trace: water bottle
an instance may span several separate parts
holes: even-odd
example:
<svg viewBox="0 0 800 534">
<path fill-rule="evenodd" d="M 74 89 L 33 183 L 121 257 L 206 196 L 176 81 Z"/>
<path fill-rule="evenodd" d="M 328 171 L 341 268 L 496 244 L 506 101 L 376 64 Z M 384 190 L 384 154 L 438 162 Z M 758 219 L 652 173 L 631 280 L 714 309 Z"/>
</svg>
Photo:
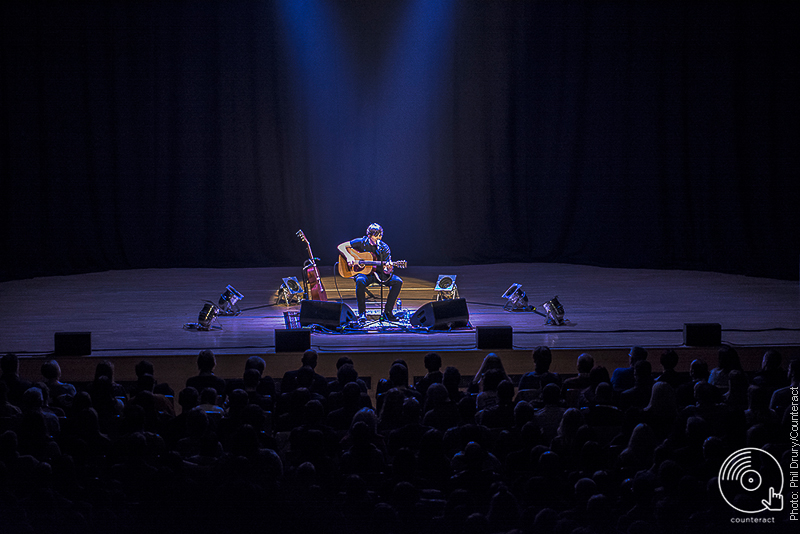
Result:
<svg viewBox="0 0 800 534">
<path fill-rule="evenodd" d="M 402 310 L 402 303 L 400 299 L 399 298 L 396 302 L 396 310 L 399 314 Z"/>
</svg>

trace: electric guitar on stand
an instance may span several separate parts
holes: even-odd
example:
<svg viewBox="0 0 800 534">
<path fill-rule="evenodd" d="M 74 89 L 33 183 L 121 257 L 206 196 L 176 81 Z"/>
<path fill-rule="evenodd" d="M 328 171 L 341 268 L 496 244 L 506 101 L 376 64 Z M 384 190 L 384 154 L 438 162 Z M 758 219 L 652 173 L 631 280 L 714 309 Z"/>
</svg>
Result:
<svg viewBox="0 0 800 534">
<path fill-rule="evenodd" d="M 341 276 L 345 278 L 349 278 L 359 274 L 369 275 L 373 270 L 377 269 L 376 274 L 380 280 L 385 282 L 389 277 L 385 276 L 383 272 L 383 267 L 389 265 L 395 268 L 407 268 L 407 260 L 387 262 L 376 261 L 372 253 L 368 252 L 360 252 L 350 247 L 347 247 L 347 252 L 357 259 L 358 257 L 358 262 L 351 267 L 348 264 L 347 260 L 340 254 L 338 265 L 338 271 Z"/>
<path fill-rule="evenodd" d="M 302 230 L 298 230 L 296 235 L 305 243 L 309 257 L 304 264 L 304 274 L 308 284 L 308 293 L 312 301 L 313 300 L 328 301 L 316 263 L 316 259 L 313 255 L 310 244 Z"/>
</svg>

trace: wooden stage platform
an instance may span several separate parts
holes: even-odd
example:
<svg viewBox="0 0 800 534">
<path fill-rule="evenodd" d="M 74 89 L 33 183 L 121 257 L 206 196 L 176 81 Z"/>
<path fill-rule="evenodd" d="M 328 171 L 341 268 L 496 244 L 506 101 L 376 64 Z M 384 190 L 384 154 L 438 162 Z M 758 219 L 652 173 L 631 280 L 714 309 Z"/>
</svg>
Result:
<svg viewBox="0 0 800 534">
<path fill-rule="evenodd" d="M 723 341 L 738 348 L 746 366 L 757 366 L 766 347 L 778 347 L 786 358 L 800 356 L 800 286 L 795 282 L 705 272 L 614 269 L 562 264 L 500 264 L 478 266 L 412 267 L 397 273 L 403 277 L 402 306 L 412 312 L 434 298 L 433 288 L 439 274 L 455 275 L 460 296 L 467 300 L 471 326 L 508 326 L 513 328 L 513 349 L 499 351 L 510 374 L 531 371 L 530 350 L 544 344 L 555 351 L 554 371 L 575 373 L 575 357 L 582 352 L 593 353 L 598 363 L 610 368 L 626 364 L 627 348 L 636 344 L 650 349 L 655 370 L 659 370 L 658 356 L 664 348 L 675 348 L 682 354 L 680 368 L 685 370 L 693 357 L 704 356 L 713 368 L 716 363 L 716 349 L 683 347 L 683 323 L 721 323 Z M 268 362 L 267 372 L 275 377 L 299 366 L 299 353 L 274 353 L 274 330 L 284 328 L 284 312 L 300 307 L 274 304 L 283 277 L 300 276 L 300 268 L 172 269 L 118 271 L 12 281 L 0 284 L 0 352 L 18 352 L 24 376 L 38 380 L 41 361 L 52 356 L 55 332 L 91 332 L 91 356 L 59 358 L 66 380 L 88 381 L 99 358 L 115 361 L 118 380 L 132 380 L 134 363 L 145 357 L 155 363 L 157 378 L 180 389 L 186 377 L 196 374 L 194 360 L 200 349 L 211 348 L 218 356 L 217 374 L 229 378 L 241 376 L 244 360 L 251 355 L 262 355 Z M 405 357 L 413 375 L 423 375 L 422 356 L 432 350 L 442 354 L 445 366 L 454 365 L 465 375 L 476 372 L 486 351 L 477 351 L 475 329 L 432 333 L 372 332 L 354 335 L 312 333 L 311 345 L 320 352 L 319 373 L 335 377 L 335 360 L 344 353 L 352 357 L 360 374 L 374 380 L 387 376 L 392 360 Z M 532 305 L 539 306 L 557 295 L 566 312 L 567 326 L 547 326 L 540 314 L 504 312 L 502 294 L 513 283 L 521 283 Z M 244 310 L 239 316 L 218 318 L 221 329 L 202 331 L 184 328 L 185 323 L 196 323 L 205 300 L 216 302 L 228 284 L 245 296 L 238 304 Z M 355 310 L 354 282 L 334 276 L 332 267 L 323 267 L 323 281 L 330 300 L 341 298 Z"/>
</svg>

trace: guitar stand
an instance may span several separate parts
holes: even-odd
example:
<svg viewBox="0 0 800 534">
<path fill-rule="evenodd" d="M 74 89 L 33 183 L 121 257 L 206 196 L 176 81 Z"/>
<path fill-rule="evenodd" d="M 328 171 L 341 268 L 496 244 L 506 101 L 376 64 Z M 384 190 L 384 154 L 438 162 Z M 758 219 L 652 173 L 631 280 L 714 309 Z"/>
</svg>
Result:
<svg viewBox="0 0 800 534">
<path fill-rule="evenodd" d="M 316 262 L 319 262 L 319 258 L 305 260 L 302 269 L 302 277 L 304 289 L 303 296 L 302 300 L 309 300 L 313 297 L 311 297 L 309 282 L 309 275 L 308 271 L 316 265 Z M 288 306 L 288 300 L 287 303 Z"/>
</svg>

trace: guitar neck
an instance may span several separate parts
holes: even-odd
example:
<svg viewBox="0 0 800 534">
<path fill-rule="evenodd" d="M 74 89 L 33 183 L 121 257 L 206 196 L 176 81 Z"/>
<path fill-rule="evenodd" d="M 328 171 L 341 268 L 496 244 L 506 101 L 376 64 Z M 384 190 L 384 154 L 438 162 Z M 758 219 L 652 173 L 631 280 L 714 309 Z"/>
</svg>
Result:
<svg viewBox="0 0 800 534">
<path fill-rule="evenodd" d="M 299 230 L 296 234 L 303 242 L 306 246 L 308 255 L 312 263 L 316 262 L 309 242 L 302 230 Z"/>
</svg>

